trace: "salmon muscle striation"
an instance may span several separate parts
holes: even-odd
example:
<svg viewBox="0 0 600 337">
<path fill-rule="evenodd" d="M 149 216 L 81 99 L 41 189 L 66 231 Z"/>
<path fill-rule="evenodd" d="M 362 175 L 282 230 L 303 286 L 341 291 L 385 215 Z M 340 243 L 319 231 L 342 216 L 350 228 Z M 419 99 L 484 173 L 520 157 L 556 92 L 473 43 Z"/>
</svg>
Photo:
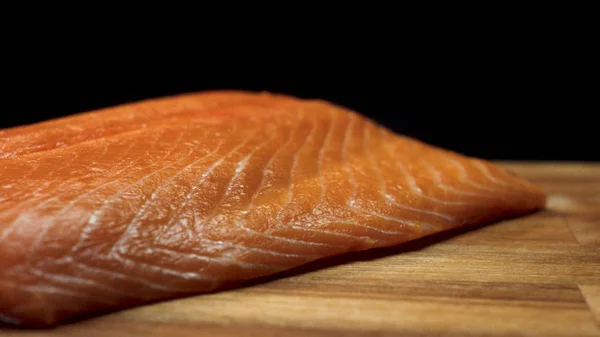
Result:
<svg viewBox="0 0 600 337">
<path fill-rule="evenodd" d="M 458 154 L 395 133 L 346 108 L 321 100 L 308 100 L 280 94 L 237 91 L 209 91 L 147 100 L 0 131 L 0 319 L 23 326 L 49 326 L 82 316 L 222 289 L 228 284 L 270 275 L 333 255 L 395 245 L 443 231 L 523 215 L 545 207 L 546 193 L 527 181 L 487 161 Z"/>
</svg>

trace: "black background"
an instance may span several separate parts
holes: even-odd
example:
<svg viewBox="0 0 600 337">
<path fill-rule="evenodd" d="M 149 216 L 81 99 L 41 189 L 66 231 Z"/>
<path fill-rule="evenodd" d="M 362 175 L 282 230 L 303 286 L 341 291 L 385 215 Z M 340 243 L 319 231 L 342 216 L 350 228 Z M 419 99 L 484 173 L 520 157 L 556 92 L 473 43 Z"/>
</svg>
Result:
<svg viewBox="0 0 600 337">
<path fill-rule="evenodd" d="M 266 90 L 310 98 L 322 98 L 352 108 L 394 130 L 466 154 L 491 159 L 548 160 L 600 160 L 598 129 L 597 78 L 592 71 L 593 63 L 592 46 L 587 42 L 558 34 L 515 33 L 509 36 L 485 33 L 461 39 L 449 34 L 420 44 L 404 45 L 401 39 L 359 44 L 354 41 L 342 43 L 332 39 L 318 45 L 309 40 L 291 40 L 286 44 L 272 37 L 264 39 L 261 45 L 256 44 L 257 38 L 241 38 L 240 44 L 222 48 L 167 42 L 150 45 L 131 39 L 126 46 L 99 41 L 68 51 L 57 45 L 15 55 L 12 63 L 5 63 L 3 80 L 5 109 L 0 127 L 9 127 L 142 99 L 203 90 L 224 89 Z"/>
</svg>

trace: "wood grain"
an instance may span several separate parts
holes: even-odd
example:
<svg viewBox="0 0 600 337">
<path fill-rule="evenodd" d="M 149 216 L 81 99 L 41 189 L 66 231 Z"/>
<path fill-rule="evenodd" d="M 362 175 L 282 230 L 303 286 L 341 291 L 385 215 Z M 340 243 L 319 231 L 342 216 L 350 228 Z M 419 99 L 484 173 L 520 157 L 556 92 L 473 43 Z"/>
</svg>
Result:
<svg viewBox="0 0 600 337">
<path fill-rule="evenodd" d="M 525 217 L 436 235 L 395 247 L 345 255 L 316 262 L 274 277 L 255 281 L 237 289 L 165 302 L 110 314 L 64 325 L 51 330 L 0 330 L 2 336 L 176 336 L 521 336 L 600 336 L 600 174 L 600 164 L 582 163 L 523 163 L 500 162 L 500 164 L 540 185 L 551 194 L 547 210 Z"/>
<path fill-rule="evenodd" d="M 598 324 L 600 324 L 600 285 L 581 285 L 580 288 L 593 315 Z"/>
</svg>

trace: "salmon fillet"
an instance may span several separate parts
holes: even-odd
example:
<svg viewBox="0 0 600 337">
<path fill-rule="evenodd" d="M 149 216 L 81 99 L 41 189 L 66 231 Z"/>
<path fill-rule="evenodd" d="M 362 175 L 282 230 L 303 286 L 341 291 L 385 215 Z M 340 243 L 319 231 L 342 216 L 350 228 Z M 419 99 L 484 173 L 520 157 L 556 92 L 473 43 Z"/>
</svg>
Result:
<svg viewBox="0 0 600 337">
<path fill-rule="evenodd" d="M 0 131 L 0 319 L 20 325 L 48 326 L 83 316 L 221 289 L 230 283 L 270 275 L 328 256 L 394 245 L 447 230 L 526 214 L 545 207 L 546 193 L 529 182 L 485 160 L 471 158 L 394 133 L 351 110 L 326 101 L 301 99 L 279 94 L 236 91 L 214 91 L 153 99 Z"/>
</svg>

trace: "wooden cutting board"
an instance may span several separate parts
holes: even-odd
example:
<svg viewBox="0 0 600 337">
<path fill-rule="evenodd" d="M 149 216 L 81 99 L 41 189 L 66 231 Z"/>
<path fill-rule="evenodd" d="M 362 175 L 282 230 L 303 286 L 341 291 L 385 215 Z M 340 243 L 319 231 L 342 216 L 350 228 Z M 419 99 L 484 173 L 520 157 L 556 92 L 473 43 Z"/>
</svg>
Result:
<svg viewBox="0 0 600 337">
<path fill-rule="evenodd" d="M 357 336 L 600 336 L 600 164 L 554 163 L 504 163 L 500 164 L 538 183 L 550 193 L 548 209 L 540 213 L 479 228 L 438 235 L 396 247 L 352 254 L 314 263 L 278 277 L 272 277 L 236 290 L 166 302 L 125 311 L 62 326 L 56 329 L 31 331 L 0 329 L 0 335 L 35 336 Z"/>
</svg>

